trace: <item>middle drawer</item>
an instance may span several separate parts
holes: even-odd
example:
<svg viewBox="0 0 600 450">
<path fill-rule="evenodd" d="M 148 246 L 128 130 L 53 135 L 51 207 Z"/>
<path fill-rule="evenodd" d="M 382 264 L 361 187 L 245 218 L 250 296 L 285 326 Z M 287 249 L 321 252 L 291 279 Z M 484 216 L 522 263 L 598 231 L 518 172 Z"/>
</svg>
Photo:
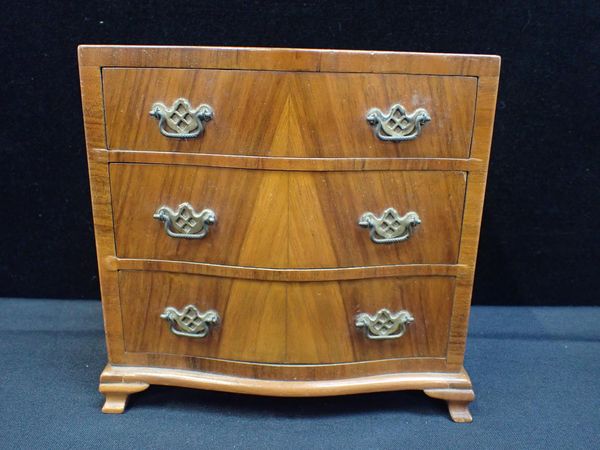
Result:
<svg viewBox="0 0 600 450">
<path fill-rule="evenodd" d="M 463 172 L 405 171 L 318 172 L 273 171 L 168 165 L 115 163 L 110 165 L 110 173 L 117 257 L 126 258 L 156 259 L 271 268 L 325 268 L 404 264 L 453 264 L 457 262 L 463 211 L 466 177 Z M 206 210 L 214 212 L 214 224 L 201 213 Z"/>
</svg>

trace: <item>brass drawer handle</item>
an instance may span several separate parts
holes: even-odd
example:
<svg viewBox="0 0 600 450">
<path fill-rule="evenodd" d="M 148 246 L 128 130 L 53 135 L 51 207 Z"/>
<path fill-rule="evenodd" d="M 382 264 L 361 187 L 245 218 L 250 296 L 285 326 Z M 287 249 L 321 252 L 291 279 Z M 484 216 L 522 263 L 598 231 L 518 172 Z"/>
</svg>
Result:
<svg viewBox="0 0 600 450">
<path fill-rule="evenodd" d="M 217 325 L 220 321 L 220 316 L 215 310 L 208 310 L 202 314 L 194 305 L 187 305 L 180 311 L 174 307 L 168 306 L 160 316 L 160 318 L 165 319 L 170 325 L 170 331 L 176 335 L 193 338 L 204 338 L 210 333 L 210 326 Z"/>
<path fill-rule="evenodd" d="M 386 308 L 379 310 L 375 315 L 370 315 L 366 313 L 360 313 L 355 318 L 355 326 L 358 328 L 365 328 L 365 333 L 367 338 L 376 340 L 381 339 L 394 339 L 403 336 L 407 330 L 407 326 L 415 320 L 410 312 L 403 310 L 393 313 Z"/>
<path fill-rule="evenodd" d="M 410 238 L 415 228 L 422 222 L 416 212 L 409 212 L 402 216 L 392 207 L 386 209 L 381 217 L 376 217 L 373 213 L 369 212 L 364 213 L 359 219 L 358 224 L 362 227 L 370 229 L 370 236 L 372 241 L 378 244 L 394 243 L 404 241 Z"/>
<path fill-rule="evenodd" d="M 152 217 L 164 222 L 164 228 L 167 235 L 174 238 L 195 239 L 201 239 L 205 237 L 209 230 L 209 226 L 216 223 L 216 213 L 210 209 L 204 209 L 198 214 L 189 203 L 181 203 L 176 212 L 167 206 L 161 206 Z"/>
<path fill-rule="evenodd" d="M 209 105 L 203 104 L 194 110 L 188 100 L 184 98 L 178 98 L 170 108 L 159 102 L 153 104 L 150 115 L 158 119 L 160 132 L 165 136 L 171 138 L 195 138 L 204 132 L 204 122 L 210 121 L 213 117 L 213 110 Z"/>
<path fill-rule="evenodd" d="M 421 133 L 422 126 L 431 120 L 429 113 L 424 108 L 417 108 L 414 112 L 409 114 L 401 104 L 394 104 L 386 115 L 380 109 L 374 108 L 368 112 L 366 118 L 369 124 L 375 127 L 374 131 L 376 136 L 380 139 L 386 141 L 406 141 L 416 139 Z"/>
</svg>

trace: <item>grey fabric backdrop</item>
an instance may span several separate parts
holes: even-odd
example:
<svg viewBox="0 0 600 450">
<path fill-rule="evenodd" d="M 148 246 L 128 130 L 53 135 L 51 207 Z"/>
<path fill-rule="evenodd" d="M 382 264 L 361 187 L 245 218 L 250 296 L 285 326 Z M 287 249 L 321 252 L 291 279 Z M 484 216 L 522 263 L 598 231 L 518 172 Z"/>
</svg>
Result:
<svg viewBox="0 0 600 450">
<path fill-rule="evenodd" d="M 98 377 L 105 363 L 104 342 L 99 302 L 46 300 L 2 299 L 0 305 L 0 448 L 100 448 L 161 449 L 174 447 L 229 449 L 298 448 L 302 449 L 369 448 L 385 449 L 414 448 L 538 449 L 599 448 L 600 441 L 600 308 L 535 308 L 477 307 L 473 309 L 466 364 L 474 383 L 477 397 L 471 409 L 475 419 L 472 424 L 454 424 L 449 420 L 445 404 L 416 391 L 328 398 L 280 399 L 163 387 L 154 387 L 133 396 L 125 415 L 104 415 L 100 413 L 103 398 L 97 391 Z"/>
</svg>

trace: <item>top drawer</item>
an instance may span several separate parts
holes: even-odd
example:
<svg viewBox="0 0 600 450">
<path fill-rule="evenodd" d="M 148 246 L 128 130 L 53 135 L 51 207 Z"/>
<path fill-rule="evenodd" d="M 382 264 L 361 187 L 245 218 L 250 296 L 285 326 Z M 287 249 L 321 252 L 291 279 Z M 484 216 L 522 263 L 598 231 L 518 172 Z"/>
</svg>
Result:
<svg viewBox="0 0 600 450">
<path fill-rule="evenodd" d="M 105 68 L 103 76 L 108 148 L 113 149 L 144 150 L 241 155 L 301 157 L 430 158 L 469 158 L 474 117 L 477 82 L 476 77 L 387 74 L 286 72 L 235 70 L 128 68 Z M 149 114 L 155 103 L 163 103 L 165 116 L 174 114 L 169 110 L 179 98 L 188 99 L 192 110 L 203 104 L 211 106 L 213 118 L 204 124 L 202 133 L 192 138 L 167 137 L 161 133 L 158 119 Z M 402 135 L 413 139 L 398 141 L 381 139 L 377 134 L 377 121 L 387 122 L 380 132 L 383 137 Z M 182 120 L 193 121 L 182 104 L 174 117 L 183 128 Z M 391 121 L 385 118 L 395 104 L 403 105 L 407 118 L 397 109 Z M 421 121 L 423 114 L 410 115 L 420 108 L 424 109 L 431 120 Z M 367 113 L 376 107 L 379 111 L 370 124 L 367 120 Z M 162 126 L 167 133 L 175 133 L 166 120 Z M 415 123 L 421 123 L 420 132 L 416 132 Z"/>
</svg>

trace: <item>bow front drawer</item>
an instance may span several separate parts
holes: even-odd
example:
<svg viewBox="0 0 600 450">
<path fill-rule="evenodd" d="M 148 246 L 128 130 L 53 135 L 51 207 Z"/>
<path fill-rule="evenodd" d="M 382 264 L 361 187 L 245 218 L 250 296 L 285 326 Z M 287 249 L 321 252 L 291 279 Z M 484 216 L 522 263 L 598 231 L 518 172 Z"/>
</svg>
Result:
<svg viewBox="0 0 600 450">
<path fill-rule="evenodd" d="M 329 282 L 285 283 L 154 272 L 121 271 L 119 275 L 125 349 L 135 362 L 135 354 L 156 354 L 157 365 L 161 354 L 191 357 L 205 357 L 239 361 L 275 363 L 316 364 L 410 358 L 446 358 L 449 327 L 455 281 L 453 277 L 421 277 Z"/>
<path fill-rule="evenodd" d="M 469 158 L 474 116 L 477 82 L 476 77 L 350 73 L 317 73 L 229 70 L 141 68 L 104 68 L 103 76 L 107 140 L 109 149 L 117 149 L 245 155 L 307 157 L 368 157 Z"/>
<path fill-rule="evenodd" d="M 110 172 L 117 256 L 125 258 L 170 260 L 257 267 L 288 268 L 326 268 L 408 264 L 456 264 L 458 255 L 466 179 L 464 172 L 412 171 L 315 172 L 275 171 L 146 164 L 111 164 Z"/>
</svg>

